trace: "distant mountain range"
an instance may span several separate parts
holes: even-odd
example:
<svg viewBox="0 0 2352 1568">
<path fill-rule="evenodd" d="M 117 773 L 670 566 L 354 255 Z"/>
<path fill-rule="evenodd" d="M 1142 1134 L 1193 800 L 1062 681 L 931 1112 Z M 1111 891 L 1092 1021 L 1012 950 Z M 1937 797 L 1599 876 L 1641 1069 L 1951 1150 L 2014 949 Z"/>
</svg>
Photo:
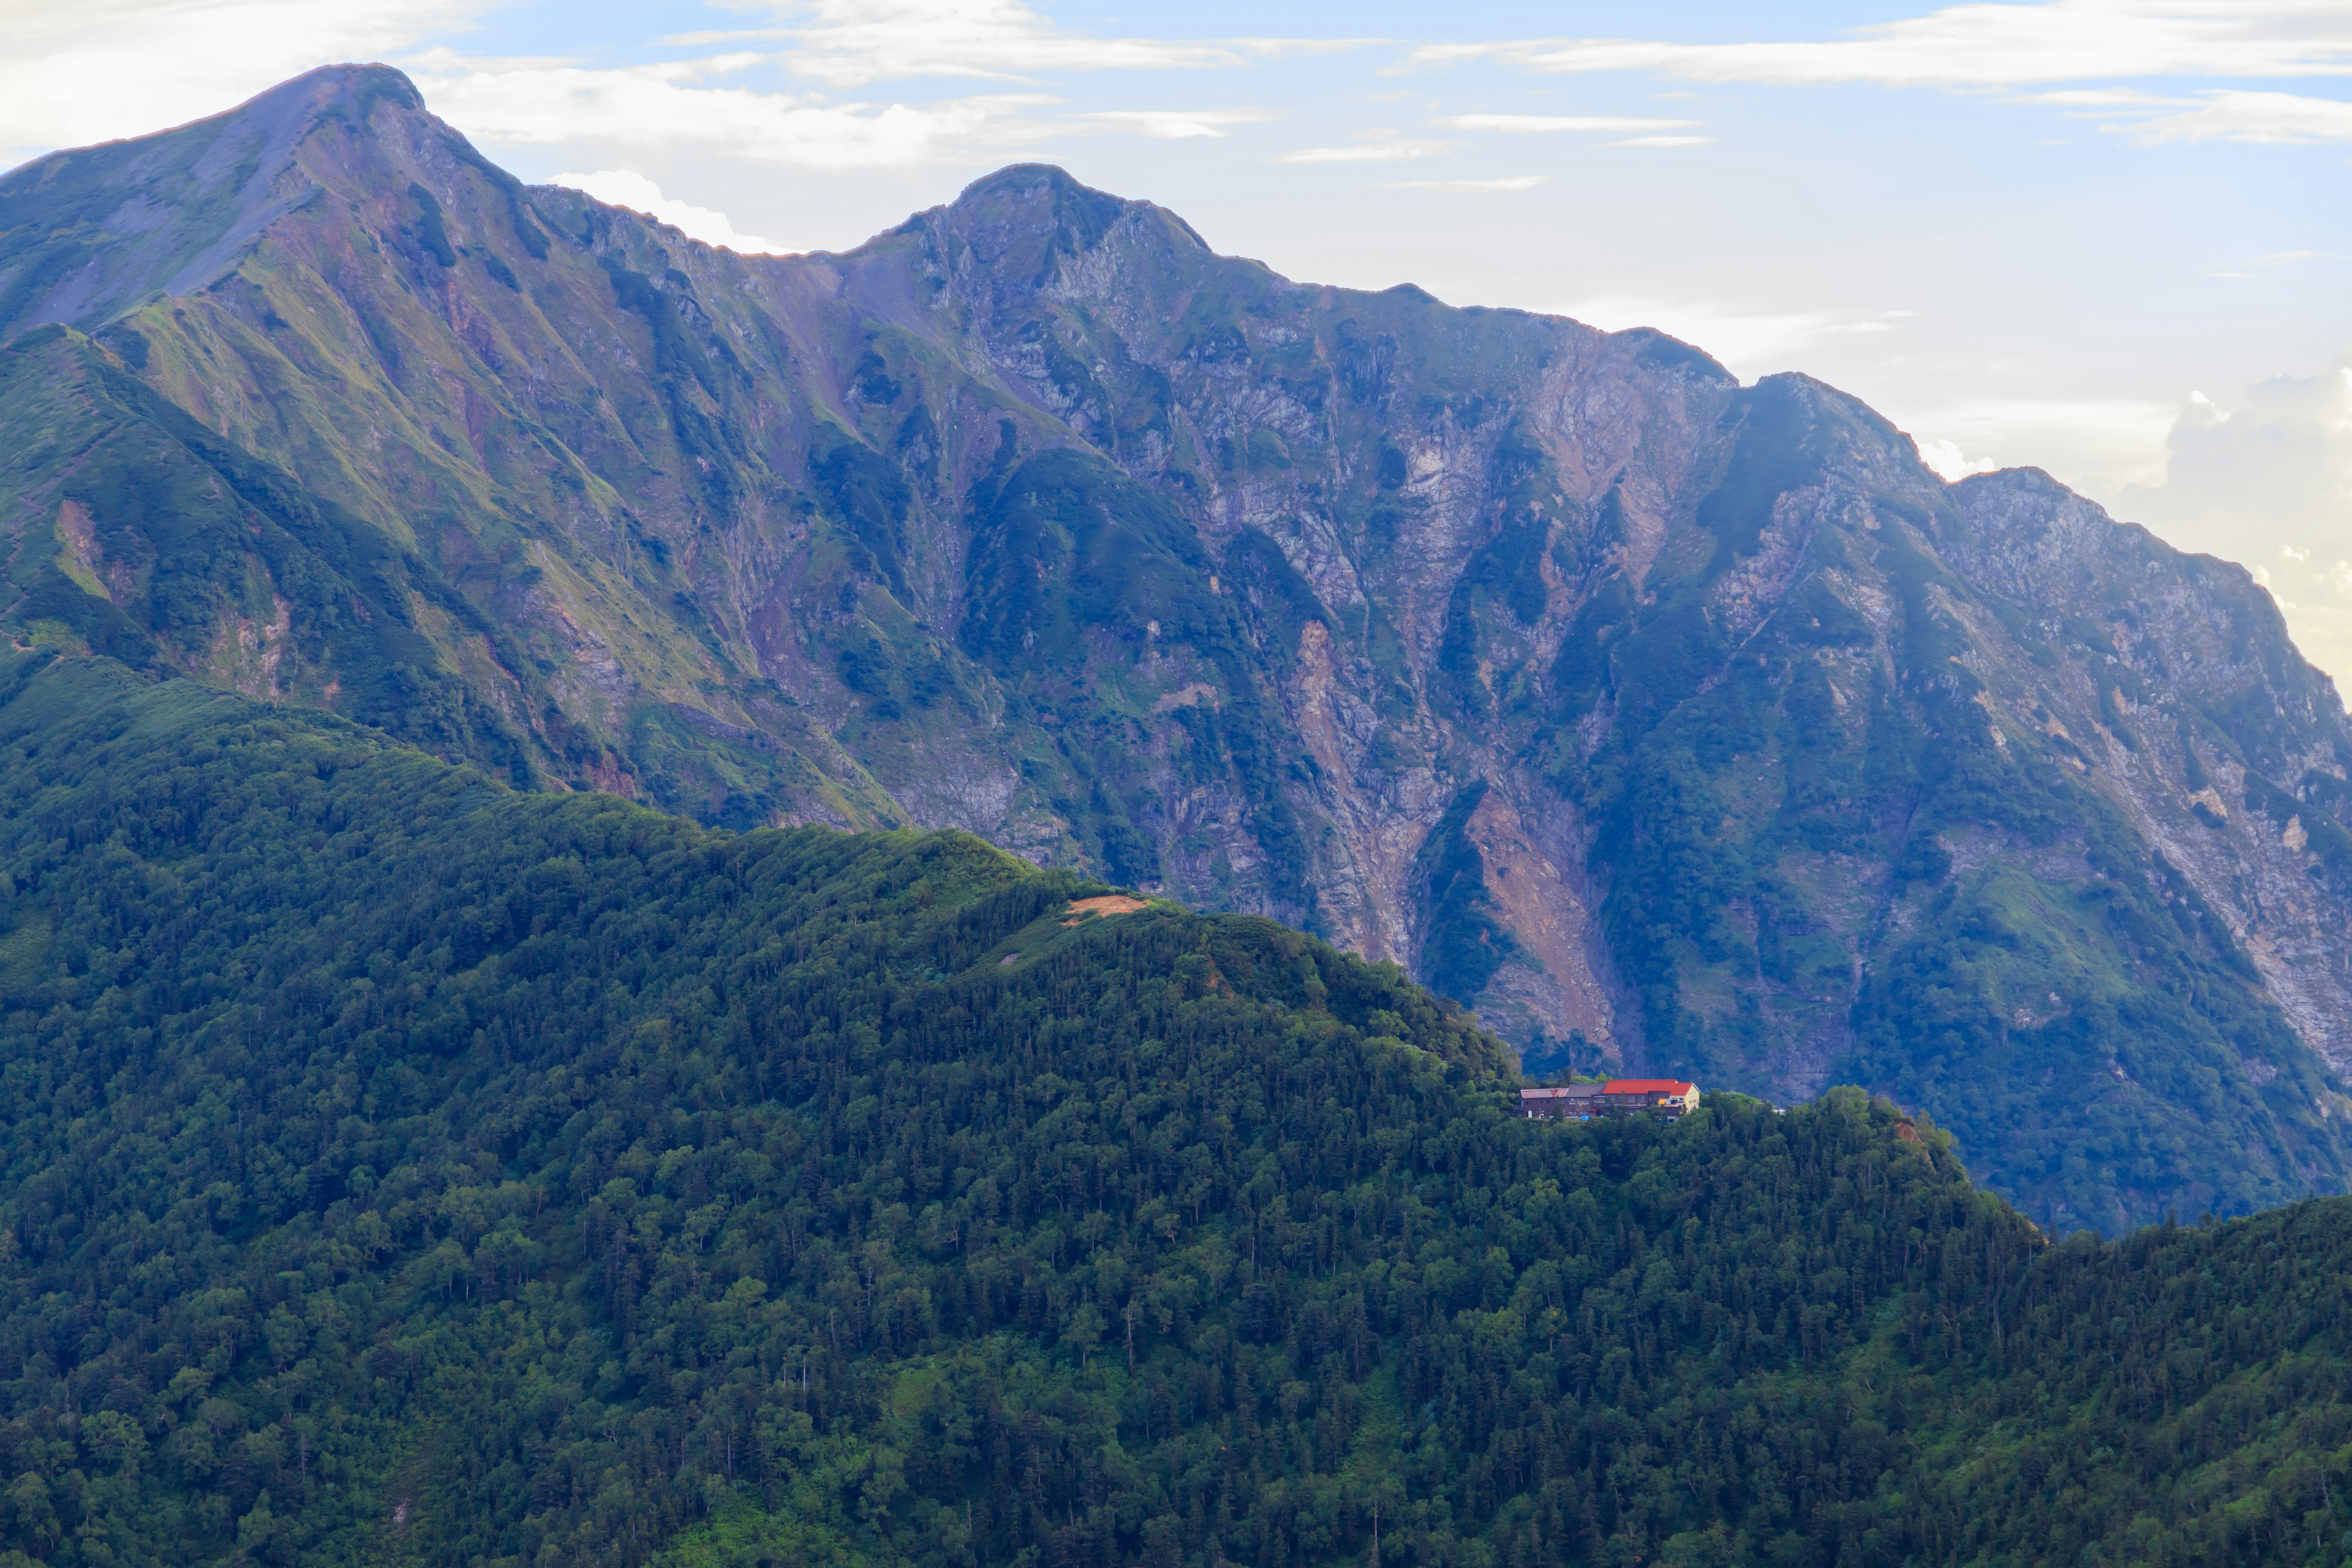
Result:
<svg viewBox="0 0 2352 1568">
<path fill-rule="evenodd" d="M 47 156 L 0 178 L 0 619 L 17 639 L 341 714 L 525 788 L 608 790 L 714 826 L 962 826 L 1033 859 L 1218 910 L 1272 914 L 1470 1003 L 1538 1069 L 1641 1068 L 1791 1101 L 1850 1080 L 1933 1112 L 1979 1175 L 2046 1225 L 2117 1229 L 2166 1213 L 2235 1212 L 2352 1185 L 2352 726 L 2245 572 L 2173 551 L 2029 469 L 1943 484 L 1902 434 L 1853 400 L 1798 375 L 1744 386 L 1702 353 L 1656 333 L 1295 283 L 1210 247 L 1176 216 L 1022 165 L 845 255 L 743 258 L 568 190 L 520 185 L 431 115 L 397 71 L 360 66 L 312 72 L 220 117 L 153 137 Z"/>
</svg>

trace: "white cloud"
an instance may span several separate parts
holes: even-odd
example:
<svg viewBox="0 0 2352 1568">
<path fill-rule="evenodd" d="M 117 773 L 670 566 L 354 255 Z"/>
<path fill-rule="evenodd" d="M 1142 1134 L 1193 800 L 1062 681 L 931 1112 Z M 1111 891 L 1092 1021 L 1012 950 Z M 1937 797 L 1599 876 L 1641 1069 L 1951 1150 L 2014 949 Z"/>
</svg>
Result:
<svg viewBox="0 0 2352 1568">
<path fill-rule="evenodd" d="M 1568 116 L 1501 113 L 1465 113 L 1440 118 L 1435 123 L 1450 129 L 1521 133 L 1577 132 L 1618 134 L 1685 129 L 1700 123 L 1693 120 L 1591 116 Z"/>
<path fill-rule="evenodd" d="M 1397 162 L 1440 154 L 1452 149 L 1454 143 L 1438 141 L 1395 140 L 1343 146 L 1300 149 L 1279 156 L 1276 161 L 1287 163 L 1333 163 Z"/>
<path fill-rule="evenodd" d="M 1950 483 L 1977 473 L 1992 471 L 1999 466 L 1990 459 L 1969 458 L 1955 441 L 1932 437 L 1915 439 L 1922 461 L 1940 478 Z"/>
<path fill-rule="evenodd" d="M 73 0 L 68 4 L 0 0 L 0 165 L 57 147 L 144 134 L 220 111 L 287 79 L 326 62 L 384 58 L 466 25 L 489 8 L 491 0 Z"/>
<path fill-rule="evenodd" d="M 1231 126 L 1263 122 L 1275 118 L 1270 112 L 1257 109 L 1196 110 L 1120 110 L 1088 113 L 1080 118 L 1133 131 L 1150 139 L 1166 140 L 1224 137 Z"/>
<path fill-rule="evenodd" d="M 1237 65 L 1245 58 L 1230 47 L 1128 38 L 1099 38 L 1067 33 L 1016 0 L 814 0 L 813 25 L 794 28 L 788 64 L 796 72 L 841 87 L 857 87 L 876 80 L 916 77 L 1019 78 L 1050 70 L 1155 69 Z"/>
<path fill-rule="evenodd" d="M 2223 141 L 2273 144 L 2352 140 L 2352 102 L 2279 92 L 2233 89 L 2201 93 L 2194 109 L 2142 121 L 2126 128 L 2133 139 L 2146 143 Z"/>
<path fill-rule="evenodd" d="M 745 34 L 693 36 L 714 42 L 730 38 L 788 43 L 782 60 L 793 71 L 839 88 L 857 88 L 878 80 L 924 77 L 1021 79 L 1047 72 L 1232 67 L 1283 54 L 1355 47 L 1347 41 L 1255 38 L 1182 42 L 1095 36 L 1066 30 L 1018 0 L 812 0 L 804 5 L 773 6 L 782 25 Z"/>
<path fill-rule="evenodd" d="M 1532 189 L 1549 182 L 1550 176 L 1539 174 L 1498 177 L 1383 182 L 1381 188 L 1392 189 L 1418 189 L 1478 192 L 1516 192 Z"/>
<path fill-rule="evenodd" d="M 569 173 L 555 174 L 549 183 L 583 191 L 601 202 L 643 213 L 678 228 L 691 238 L 744 254 L 788 254 L 788 248 L 759 237 L 740 234 L 724 213 L 666 196 L 654 180 L 627 170 L 604 170 L 592 173 Z"/>
<path fill-rule="evenodd" d="M 2019 100 L 2063 108 L 2102 111 L 2182 107 L 2192 104 L 2195 100 L 2150 93 L 2135 88 L 2106 88 L 2056 90 L 2020 95 Z"/>
<path fill-rule="evenodd" d="M 2040 5 L 1974 3 L 1945 6 L 1917 17 L 1857 28 L 1836 39 L 1693 44 L 1602 37 L 1426 46 L 1412 58 L 1424 64 L 1496 58 L 1539 71 L 1642 70 L 1696 80 L 1809 84 L 1870 81 L 1892 85 L 2009 86 L 2073 79 L 2093 80 L 2158 76 L 2268 78 L 2352 74 L 2352 7 L 2325 0 L 2053 0 Z"/>
<path fill-rule="evenodd" d="M 2207 276 L 2217 279 L 2249 280 L 2257 275 L 2243 268 L 2270 268 L 2293 266 L 2306 261 L 2319 259 L 2325 253 L 2315 250 L 2291 250 L 2263 255 L 2230 267 L 2208 271 Z"/>
<path fill-rule="evenodd" d="M 2158 527 L 2179 543 L 2242 560 L 2283 559 L 2278 584 L 2282 599 L 2317 604 L 2334 593 L 2317 563 L 2343 554 L 2352 526 L 2352 353 L 2315 375 L 2277 377 L 2248 389 L 2242 407 L 2231 413 L 2197 393 L 2179 407 L 2166 442 L 2166 465 L 2153 482 L 2132 488 L 2118 498 L 2119 510 Z M 2334 667 L 2352 675 L 2352 659 Z"/>
<path fill-rule="evenodd" d="M 1034 142 L 1051 130 L 1024 112 L 1052 100 L 1034 95 L 991 95 L 914 105 L 824 101 L 712 83 L 754 60 L 741 55 L 616 68 L 593 68 L 562 61 L 467 58 L 445 50 L 426 55 L 411 71 L 434 110 L 470 135 L 492 142 L 530 144 L 612 144 L 730 154 L 769 163 L 833 170 L 903 165 Z"/>
</svg>

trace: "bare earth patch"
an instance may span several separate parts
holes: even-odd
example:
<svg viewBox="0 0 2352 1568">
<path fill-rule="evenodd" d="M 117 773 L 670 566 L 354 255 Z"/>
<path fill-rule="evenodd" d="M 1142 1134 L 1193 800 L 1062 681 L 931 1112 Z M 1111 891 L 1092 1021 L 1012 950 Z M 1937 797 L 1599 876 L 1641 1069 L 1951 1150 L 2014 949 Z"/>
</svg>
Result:
<svg viewBox="0 0 2352 1568">
<path fill-rule="evenodd" d="M 1108 916 L 1144 911 L 1150 907 L 1147 900 L 1122 895 L 1104 895 L 1073 901 L 1069 904 L 1070 917 L 1060 922 L 1066 926 L 1075 926 L 1088 916 Z"/>
</svg>

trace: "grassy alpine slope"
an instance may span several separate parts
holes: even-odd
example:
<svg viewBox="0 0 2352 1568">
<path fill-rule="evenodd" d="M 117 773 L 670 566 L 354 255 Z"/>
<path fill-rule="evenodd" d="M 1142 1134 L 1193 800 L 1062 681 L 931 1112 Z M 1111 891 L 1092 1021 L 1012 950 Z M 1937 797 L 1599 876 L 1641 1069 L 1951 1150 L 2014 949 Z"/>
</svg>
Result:
<svg viewBox="0 0 2352 1568">
<path fill-rule="evenodd" d="M 2352 1437 L 2344 1294 L 2352 1210 L 2332 1200 L 2230 1225 L 2054 1247 L 1962 1173 L 1948 1139 L 1850 1090 L 1781 1115 L 1730 1096 L 1677 1127 L 1523 1123 L 1500 1047 L 1402 977 L 1255 918 L 1149 912 L 1065 924 L 1084 879 L 1034 870 L 966 837 L 709 830 L 603 796 L 522 794 L 347 724 L 92 660 L 17 654 L 0 672 L 0 1563 L 1329 1563 L 1343 1562 L 1423 1563 L 2019 1562 L 2063 1538 L 2090 1560 L 2333 1562 Z"/>
</svg>

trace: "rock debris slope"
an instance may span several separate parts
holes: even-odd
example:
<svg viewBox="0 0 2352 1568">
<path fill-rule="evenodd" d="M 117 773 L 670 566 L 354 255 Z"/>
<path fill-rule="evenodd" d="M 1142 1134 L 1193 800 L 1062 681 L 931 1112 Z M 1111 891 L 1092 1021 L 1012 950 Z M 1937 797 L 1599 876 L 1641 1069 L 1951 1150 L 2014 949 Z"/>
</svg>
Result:
<svg viewBox="0 0 2352 1568">
<path fill-rule="evenodd" d="M 2105 1226 L 2347 1186 L 2351 735 L 2332 686 L 2296 656 L 2268 599 L 2236 567 L 2173 552 L 2030 470 L 1945 484 L 1868 408 L 1802 376 L 1744 386 L 1703 353 L 1656 333 L 1297 284 L 1210 248 L 1180 217 L 1031 165 L 1006 169 L 848 254 L 743 258 L 569 191 L 520 185 L 431 115 L 398 72 L 356 66 L 306 75 L 226 115 L 152 138 L 52 155 L 0 178 L 0 501 L 16 634 L 350 715 L 530 787 L 604 788 L 716 823 L 959 826 L 1045 862 L 1309 928 L 1474 1004 L 1538 1066 L 1644 1066 L 1793 1100 L 1849 1078 L 1932 1110 L 1989 1179 L 2049 1222 Z"/>
</svg>

